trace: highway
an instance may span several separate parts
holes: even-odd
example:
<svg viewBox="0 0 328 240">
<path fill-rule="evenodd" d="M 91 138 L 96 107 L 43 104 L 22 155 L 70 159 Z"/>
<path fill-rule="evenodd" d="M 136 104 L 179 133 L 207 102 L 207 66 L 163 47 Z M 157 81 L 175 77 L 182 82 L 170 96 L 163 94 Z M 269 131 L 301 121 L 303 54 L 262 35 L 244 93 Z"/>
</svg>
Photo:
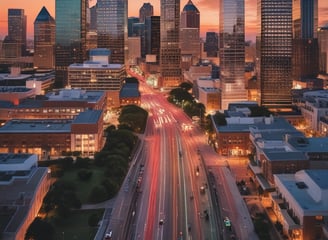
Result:
<svg viewBox="0 0 328 240">
<path fill-rule="evenodd" d="M 230 239 L 237 234 L 242 239 L 253 233 L 253 226 L 244 210 L 245 206 L 241 206 L 242 212 L 236 204 L 237 200 L 239 205 L 243 200 L 235 194 L 230 193 L 235 181 L 229 178 L 230 173 L 225 160 L 220 158 L 207 143 L 207 138 L 197 125 L 193 124 L 191 120 L 182 110 L 167 102 L 164 93 L 155 92 L 144 84 L 143 78 L 139 77 L 140 82 L 141 98 L 142 107 L 149 112 L 149 116 L 145 132 L 141 137 L 141 142 L 132 162 L 132 166 L 118 196 L 105 232 L 112 232 L 112 240 L 120 239 L 147 240 L 164 240 L 168 239 L 189 240 L 201 240 Z M 229 217 L 232 221 L 233 227 L 230 232 L 223 224 L 223 217 Z M 239 212 L 243 213 L 240 217 Z"/>
</svg>

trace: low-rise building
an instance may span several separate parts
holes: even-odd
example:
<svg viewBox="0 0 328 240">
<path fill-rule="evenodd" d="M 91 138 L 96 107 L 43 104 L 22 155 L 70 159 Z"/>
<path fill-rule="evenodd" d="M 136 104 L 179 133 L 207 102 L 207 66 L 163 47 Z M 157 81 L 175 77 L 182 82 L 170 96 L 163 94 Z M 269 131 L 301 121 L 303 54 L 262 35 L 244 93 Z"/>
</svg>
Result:
<svg viewBox="0 0 328 240">
<path fill-rule="evenodd" d="M 45 96 L 34 98 L 28 98 L 22 99 L 22 95 L 24 91 L 19 93 L 19 95 L 9 95 L 10 100 L 0 93 L 0 119 L 2 123 L 14 119 L 72 119 L 80 113 L 89 109 L 100 110 L 106 109 L 106 95 L 104 91 L 89 91 L 78 89 L 61 89 L 61 90 L 49 92 Z M 2 101 L 1 97 L 7 101 Z"/>
<path fill-rule="evenodd" d="M 328 90 L 320 90 L 316 91 L 311 91 L 303 93 L 304 102 L 305 102 L 304 106 L 301 107 L 302 114 L 308 127 L 316 133 L 319 131 L 319 122 L 321 118 L 327 116 L 328 114 Z"/>
<path fill-rule="evenodd" d="M 38 156 L 31 154 L 26 154 L 0 153 L 0 197 L 1 215 L 3 230 L 1 234 L 1 239 L 6 240 L 19 240 L 24 239 L 26 231 L 37 215 L 42 205 L 43 199 L 47 193 L 52 182 L 48 168 L 37 166 Z"/>
<path fill-rule="evenodd" d="M 290 239 L 300 239 L 304 240 L 323 239 L 328 239 L 328 226 L 327 222 L 328 214 L 328 170 L 312 169 L 314 170 L 302 170 L 295 173 L 283 174 L 278 174 L 274 175 L 276 188 L 276 192 L 272 193 L 271 196 L 273 209 L 279 221 L 282 226 L 283 232 Z"/>
<path fill-rule="evenodd" d="M 26 153 L 39 155 L 38 156 L 40 160 L 61 156 L 63 152 L 69 152 L 78 151 L 84 156 L 90 156 L 97 151 L 100 151 L 104 144 L 103 135 L 103 110 L 88 110 L 83 112 L 82 112 L 73 119 L 22 119 L 10 120 L 0 128 L 0 152 Z"/>
<path fill-rule="evenodd" d="M 204 105 L 207 113 L 214 112 L 220 109 L 221 103 L 220 101 L 221 97 L 220 92 L 221 94 L 220 89 L 216 88 L 208 88 L 203 87 L 199 88 L 199 94 L 198 101 Z"/>
</svg>

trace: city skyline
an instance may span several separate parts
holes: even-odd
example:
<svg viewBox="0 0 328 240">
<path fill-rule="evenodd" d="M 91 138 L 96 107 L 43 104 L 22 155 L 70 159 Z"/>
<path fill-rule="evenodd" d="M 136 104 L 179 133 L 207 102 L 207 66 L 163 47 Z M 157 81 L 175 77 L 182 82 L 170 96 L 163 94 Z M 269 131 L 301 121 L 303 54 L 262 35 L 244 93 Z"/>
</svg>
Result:
<svg viewBox="0 0 328 240">
<path fill-rule="evenodd" d="M 44 5 L 49 12 L 51 16 L 55 18 L 55 0 L 48 0 L 47 2 L 40 0 L 33 0 L 33 9 L 29 1 L 23 2 L 19 0 L 10 0 L 12 1 L 0 2 L 0 39 L 2 40 L 7 34 L 7 22 L 8 18 L 7 16 L 8 8 L 20 8 L 24 9 L 27 16 L 27 35 L 31 40 L 33 37 L 33 22 Z M 201 37 L 205 37 L 206 31 L 211 31 L 218 32 L 219 26 L 218 13 L 219 15 L 219 4 L 217 0 L 193 0 L 194 5 L 200 10 L 201 33 Z M 245 28 L 246 40 L 250 40 L 255 41 L 256 31 L 256 20 L 257 22 L 256 4 L 257 0 L 245 0 Z M 159 15 L 160 11 L 160 1 L 150 0 L 146 1 L 140 0 L 129 1 L 128 12 L 128 16 L 139 16 L 139 10 L 145 2 L 151 3 L 154 7 L 154 15 Z M 328 24 L 328 1 L 319 1 L 319 27 L 321 27 Z M 187 4 L 188 0 L 182 0 L 181 3 L 180 10 Z M 90 0 L 91 5 L 95 4 L 96 0 Z"/>
</svg>

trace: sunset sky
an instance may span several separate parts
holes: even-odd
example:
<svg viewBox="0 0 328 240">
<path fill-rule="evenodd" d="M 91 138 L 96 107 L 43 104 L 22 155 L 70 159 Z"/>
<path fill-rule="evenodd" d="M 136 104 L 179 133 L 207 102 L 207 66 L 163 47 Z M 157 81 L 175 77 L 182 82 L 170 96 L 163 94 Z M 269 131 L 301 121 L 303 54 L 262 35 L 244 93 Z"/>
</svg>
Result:
<svg viewBox="0 0 328 240">
<path fill-rule="evenodd" d="M 27 15 L 28 35 L 29 39 L 33 37 L 33 23 L 37 15 L 43 6 L 45 6 L 53 17 L 55 17 L 55 0 L 0 0 L 0 39 L 2 40 L 7 34 L 7 8 L 20 8 L 25 9 L 25 14 Z M 201 18 L 201 37 L 205 36 L 205 32 L 210 31 L 218 32 L 218 0 L 192 0 L 195 6 L 199 9 Z M 257 0 L 245 0 L 246 40 L 254 40 L 256 29 L 256 4 Z M 140 8 L 144 2 L 150 2 L 154 7 L 154 14 L 159 16 L 160 8 L 160 0 L 150 0 L 146 1 L 142 0 L 133 0 L 129 2 L 129 16 L 137 16 Z M 319 27 L 328 24 L 328 0 L 318 0 L 319 4 Z M 181 0 L 181 10 L 188 1 L 189 0 Z M 95 4 L 96 0 L 91 0 L 91 4 Z"/>
</svg>

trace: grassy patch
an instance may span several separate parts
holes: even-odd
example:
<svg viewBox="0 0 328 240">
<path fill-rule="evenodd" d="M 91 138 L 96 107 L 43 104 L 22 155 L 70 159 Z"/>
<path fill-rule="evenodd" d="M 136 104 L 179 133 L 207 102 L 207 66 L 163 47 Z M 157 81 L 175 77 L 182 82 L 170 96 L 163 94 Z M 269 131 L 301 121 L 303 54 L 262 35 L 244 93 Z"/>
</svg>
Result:
<svg viewBox="0 0 328 240">
<path fill-rule="evenodd" d="M 62 240 L 60 239 L 73 240 L 93 240 L 97 231 L 97 227 L 90 227 L 88 224 L 88 220 L 91 214 L 99 214 L 101 220 L 104 210 L 105 209 L 96 209 L 94 210 L 80 210 L 72 212 L 67 218 L 53 220 L 53 224 L 56 230 L 56 234 L 55 239 Z"/>
<path fill-rule="evenodd" d="M 60 178 L 63 180 L 71 182 L 76 186 L 76 193 L 82 204 L 88 203 L 88 198 L 90 193 L 93 188 L 94 187 L 99 185 L 104 177 L 104 171 L 103 169 L 98 167 L 93 166 L 88 169 L 88 170 L 92 171 L 92 175 L 90 179 L 86 181 L 84 181 L 80 180 L 77 174 L 80 169 L 67 170 L 66 169 L 64 175 Z"/>
</svg>

